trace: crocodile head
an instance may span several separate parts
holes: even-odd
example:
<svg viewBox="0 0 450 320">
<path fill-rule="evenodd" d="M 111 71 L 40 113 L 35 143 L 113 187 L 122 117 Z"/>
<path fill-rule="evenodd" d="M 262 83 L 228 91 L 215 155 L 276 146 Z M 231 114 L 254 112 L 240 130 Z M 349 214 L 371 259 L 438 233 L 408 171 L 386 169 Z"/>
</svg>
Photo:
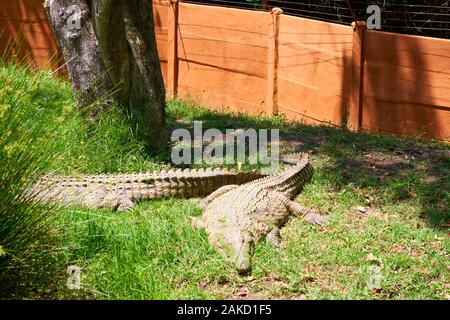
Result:
<svg viewBox="0 0 450 320">
<path fill-rule="evenodd" d="M 252 262 L 252 258 L 254 251 L 255 245 L 253 239 L 250 235 L 246 233 L 242 233 L 237 229 L 232 232 L 233 236 L 221 234 L 210 235 L 209 240 L 212 245 L 224 256 L 231 261 L 233 261 L 238 272 L 242 275 L 247 274 L 251 269 Z"/>
</svg>

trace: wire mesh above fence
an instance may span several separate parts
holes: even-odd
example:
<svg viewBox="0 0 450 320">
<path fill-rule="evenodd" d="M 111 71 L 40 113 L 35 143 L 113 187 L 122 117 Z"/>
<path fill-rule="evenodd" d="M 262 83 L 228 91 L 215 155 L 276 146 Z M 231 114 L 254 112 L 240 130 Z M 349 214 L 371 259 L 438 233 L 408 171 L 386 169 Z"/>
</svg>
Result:
<svg viewBox="0 0 450 320">
<path fill-rule="evenodd" d="M 329 22 L 349 25 L 355 20 L 365 20 L 371 15 L 367 13 L 367 8 L 371 5 L 378 5 L 381 10 L 381 30 L 391 32 L 443 38 L 450 39 L 450 1 L 446 0 L 376 0 L 369 1 L 359 0 L 241 0 L 182 0 L 184 2 L 264 11 L 268 10 L 272 7 L 279 7 L 287 14 Z"/>
</svg>

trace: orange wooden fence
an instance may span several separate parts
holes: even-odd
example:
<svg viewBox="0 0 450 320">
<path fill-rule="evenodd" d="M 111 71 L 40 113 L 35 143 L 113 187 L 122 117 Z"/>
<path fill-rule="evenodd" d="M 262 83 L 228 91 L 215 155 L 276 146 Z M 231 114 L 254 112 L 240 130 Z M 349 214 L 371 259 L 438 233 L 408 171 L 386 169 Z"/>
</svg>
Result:
<svg viewBox="0 0 450 320">
<path fill-rule="evenodd" d="M 349 27 L 294 17 L 282 15 L 280 20 L 279 43 L 278 90 L 278 110 L 286 115 L 290 119 L 310 123 L 328 123 L 339 126 L 345 125 L 347 110 L 350 104 L 352 44 L 352 29 Z"/>
<path fill-rule="evenodd" d="M 421 136 L 427 138 L 450 140 L 450 41 L 446 40 L 365 30 L 364 24 L 355 24 L 355 28 L 284 15 L 280 10 L 275 9 L 271 12 L 259 12 L 155 0 L 153 9 L 159 54 L 167 92 L 171 96 L 190 97 L 217 110 L 228 110 L 260 114 L 285 114 L 288 119 L 313 124 L 325 123 L 336 126 L 345 126 L 353 130 Z M 22 54 L 28 53 L 28 59 L 40 67 L 55 67 L 55 62 L 47 63 L 57 48 L 42 6 L 42 0 L 0 0 L 0 28 L 6 30 L 0 38 L 0 50 L 5 46 L 6 40 L 13 36 L 22 28 Z"/>
<path fill-rule="evenodd" d="M 58 47 L 45 11 L 43 7 L 43 1 L 39 0 L 0 0 L 0 55 L 1 57 L 6 49 L 10 59 L 14 55 L 17 60 L 26 60 L 30 65 L 34 65 L 40 68 L 56 68 L 61 61 L 58 51 Z"/>
<path fill-rule="evenodd" d="M 426 137 L 446 140 L 450 140 L 450 44 L 449 40 L 368 31 L 366 35 L 366 59 L 364 77 L 364 92 L 361 129 L 369 131 L 379 131 L 397 134 L 414 135 L 424 133 Z"/>
</svg>

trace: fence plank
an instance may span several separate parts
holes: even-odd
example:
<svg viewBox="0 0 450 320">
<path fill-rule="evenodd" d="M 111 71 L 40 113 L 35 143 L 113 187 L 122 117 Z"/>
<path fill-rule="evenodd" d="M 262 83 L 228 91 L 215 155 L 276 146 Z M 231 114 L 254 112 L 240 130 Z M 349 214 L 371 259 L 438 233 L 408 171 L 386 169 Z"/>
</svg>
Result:
<svg viewBox="0 0 450 320">
<path fill-rule="evenodd" d="M 191 98 L 206 106 L 223 111 L 227 110 L 245 113 L 259 114 L 267 112 L 266 102 L 267 90 L 267 49 L 268 41 L 267 36 L 269 20 L 267 12 L 258 12 L 210 6 L 203 6 L 181 2 L 179 6 L 179 28 L 178 51 L 179 66 L 178 81 L 178 97 L 183 98 Z"/>
<path fill-rule="evenodd" d="M 348 26 L 344 26 L 290 16 L 283 14 L 280 18 L 279 51 L 278 86 L 278 106 L 279 112 L 284 114 L 289 120 L 311 124 L 328 124 L 339 126 L 343 125 L 343 116 L 349 105 L 350 98 L 352 47 L 352 29 Z"/>
<path fill-rule="evenodd" d="M 355 131 L 359 131 L 362 123 L 362 117 L 364 81 L 365 46 L 365 42 L 366 22 L 358 21 L 352 24 L 353 30 L 353 40 L 352 63 L 352 71 L 351 94 L 347 125 L 350 130 Z"/>
<path fill-rule="evenodd" d="M 419 136 L 423 138 L 432 138 L 442 140 L 450 140 L 450 40 L 398 34 L 368 30 L 366 34 L 366 55 L 364 89 L 364 109 L 361 130 L 372 132 L 381 132 L 393 134 Z"/>
<path fill-rule="evenodd" d="M 278 66 L 279 26 L 280 16 L 283 11 L 279 8 L 272 8 L 270 15 L 270 20 L 268 32 L 268 55 L 267 86 L 266 109 L 267 114 L 272 115 L 278 114 L 278 96 Z"/>
<path fill-rule="evenodd" d="M 350 27 L 286 15 L 272 15 L 268 18 L 269 13 L 182 3 L 175 1 L 152 0 L 158 51 L 168 96 L 189 97 L 217 110 L 229 110 L 257 114 L 283 113 L 290 120 L 314 124 L 347 125 L 351 130 L 411 135 L 444 140 L 450 140 L 450 44 L 449 40 L 365 30 L 361 23 L 355 25 L 354 32 Z M 19 58 L 26 56 L 28 61 L 40 68 L 58 68 L 56 43 L 40 0 L 0 0 L 0 24 L 5 26 L 3 35 L 0 39 L 0 51 L 4 50 L 8 39 L 21 31 L 22 46 L 17 53 Z"/>
<path fill-rule="evenodd" d="M 168 7 L 168 25 L 167 48 L 167 95 L 172 98 L 176 97 L 177 92 L 178 80 L 178 6 L 179 0 L 170 0 Z"/>
</svg>

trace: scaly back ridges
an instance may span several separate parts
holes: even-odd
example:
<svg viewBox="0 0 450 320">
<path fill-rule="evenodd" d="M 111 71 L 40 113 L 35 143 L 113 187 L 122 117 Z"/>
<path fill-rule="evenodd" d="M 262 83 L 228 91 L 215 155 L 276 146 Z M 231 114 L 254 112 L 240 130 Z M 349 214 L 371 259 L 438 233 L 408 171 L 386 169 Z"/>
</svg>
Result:
<svg viewBox="0 0 450 320">
<path fill-rule="evenodd" d="M 237 172 L 234 169 L 220 168 L 213 169 L 208 168 L 206 169 L 188 169 L 164 170 L 153 172 L 125 174 L 109 174 L 87 175 L 69 176 L 45 175 L 41 177 L 36 185 L 47 186 L 70 187 L 74 186 L 81 187 L 85 187 L 95 185 L 107 185 L 144 183 L 151 184 L 158 181 L 175 182 L 188 180 L 195 183 L 203 179 L 219 179 L 236 182 L 242 180 L 240 184 L 254 180 L 263 176 L 255 170 L 243 172 Z"/>
<path fill-rule="evenodd" d="M 292 165 L 285 170 L 271 175 L 251 182 L 251 185 L 262 187 L 264 188 L 275 189 L 282 184 L 296 184 L 293 178 L 302 172 L 307 172 L 313 167 L 310 163 L 308 155 L 304 153 L 295 153 L 282 157 L 281 161 Z M 311 174 L 312 177 L 312 171 Z"/>
</svg>

